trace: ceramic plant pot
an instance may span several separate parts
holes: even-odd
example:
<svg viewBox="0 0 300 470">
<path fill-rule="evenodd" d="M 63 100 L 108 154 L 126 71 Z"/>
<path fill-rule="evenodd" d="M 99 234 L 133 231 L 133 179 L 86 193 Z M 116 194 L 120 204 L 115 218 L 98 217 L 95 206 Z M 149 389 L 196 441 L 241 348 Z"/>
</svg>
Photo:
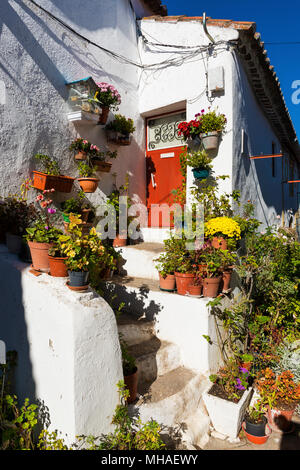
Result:
<svg viewBox="0 0 300 470">
<path fill-rule="evenodd" d="M 89 272 L 87 271 L 72 271 L 68 270 L 69 280 L 69 285 L 72 287 L 80 287 L 85 286 L 88 284 Z"/>
<path fill-rule="evenodd" d="M 203 146 L 205 150 L 217 150 L 219 146 L 219 141 L 220 133 L 216 131 L 212 131 L 214 132 L 209 132 L 204 134 L 200 134 L 201 141 Z"/>
<path fill-rule="evenodd" d="M 162 291 L 173 292 L 175 289 L 176 282 L 175 279 L 175 275 L 172 275 L 170 274 L 165 277 L 163 277 L 159 272 L 159 284 L 160 288 Z"/>
<path fill-rule="evenodd" d="M 195 278 L 195 273 L 181 273 L 175 272 L 176 283 L 177 289 L 177 293 L 180 295 L 187 295 L 189 285 L 193 283 L 193 281 Z"/>
<path fill-rule="evenodd" d="M 125 376 L 124 377 L 124 382 L 130 393 L 127 401 L 129 404 L 134 402 L 136 400 L 137 396 L 138 376 L 138 370 L 136 367 L 135 370 L 132 374 Z"/>
<path fill-rule="evenodd" d="M 204 278 L 203 283 L 203 296 L 213 298 L 217 297 L 219 291 L 219 287 L 221 280 L 221 275 L 220 277 Z"/>
<path fill-rule="evenodd" d="M 45 243 L 40 243 L 32 241 L 28 241 L 28 245 L 30 249 L 33 269 L 43 272 L 49 272 L 50 267 L 49 265 L 49 261 L 48 252 L 52 245 L 53 244 Z"/>
<path fill-rule="evenodd" d="M 78 181 L 82 190 L 86 193 L 94 193 L 96 190 L 98 186 L 99 180 L 98 178 L 78 178 Z"/>
<path fill-rule="evenodd" d="M 209 170 L 197 168 L 193 168 L 192 170 L 194 178 L 197 180 L 202 180 L 208 178 L 209 174 Z"/>
<path fill-rule="evenodd" d="M 212 248 L 213 246 L 216 250 L 217 249 L 227 250 L 227 240 L 222 237 L 213 237 L 212 241 L 211 242 Z"/>
<path fill-rule="evenodd" d="M 49 261 L 50 275 L 54 277 L 67 277 L 68 275 L 67 267 L 65 263 L 65 262 L 67 258 L 65 257 L 55 257 L 48 255 L 49 257 Z"/>
<path fill-rule="evenodd" d="M 246 436 L 248 441 L 254 444 L 259 445 L 265 444 L 269 438 L 272 432 L 270 428 L 266 423 L 263 425 L 264 429 L 264 435 L 261 435 L 253 434 L 254 431 L 251 427 L 251 433 L 250 431 L 247 427 L 247 421 L 245 421 L 242 425 L 242 427 Z"/>
<path fill-rule="evenodd" d="M 268 423 L 272 430 L 276 432 L 283 433 L 290 433 L 293 427 L 291 420 L 295 410 L 295 408 L 291 410 L 272 409 L 268 406 L 267 415 Z"/>
<path fill-rule="evenodd" d="M 9 233 L 6 233 L 6 245 L 8 249 L 9 252 L 13 254 L 20 254 L 22 249 L 22 237 L 20 236 Z"/>
</svg>

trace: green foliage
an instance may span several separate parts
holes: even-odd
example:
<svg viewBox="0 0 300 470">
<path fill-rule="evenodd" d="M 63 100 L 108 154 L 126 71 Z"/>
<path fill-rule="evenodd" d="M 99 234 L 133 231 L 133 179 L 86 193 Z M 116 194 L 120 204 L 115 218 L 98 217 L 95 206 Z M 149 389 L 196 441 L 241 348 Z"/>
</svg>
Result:
<svg viewBox="0 0 300 470">
<path fill-rule="evenodd" d="M 58 162 L 54 159 L 48 156 L 43 154 L 38 153 L 35 155 L 35 159 L 37 160 L 41 167 L 44 173 L 55 176 L 60 175 L 60 170 Z"/>
<path fill-rule="evenodd" d="M 295 382 L 300 383 L 300 340 L 292 342 L 294 343 L 289 343 L 285 341 L 277 348 L 276 353 L 278 356 L 278 362 L 274 365 L 273 369 L 277 374 L 281 374 L 283 371 L 287 370 L 291 371 L 294 376 Z"/>
<path fill-rule="evenodd" d="M 257 400 L 253 405 L 254 406 L 249 406 L 246 412 L 246 416 L 248 420 L 252 423 L 257 424 L 261 422 L 262 421 L 267 410 L 265 406 L 262 402 L 261 400 Z"/>
<path fill-rule="evenodd" d="M 45 451 L 52 450 L 72 450 L 72 447 L 68 447 L 65 443 L 63 438 L 59 437 L 57 429 L 56 431 L 50 432 L 49 431 L 44 429 L 41 432 L 38 439 L 37 448 L 39 450 Z"/>
<path fill-rule="evenodd" d="M 205 150 L 200 150 L 196 151 L 191 151 L 187 152 L 186 157 L 186 161 L 187 165 L 193 168 L 200 169 L 204 169 L 208 170 L 212 169 L 212 159 L 210 158 Z"/>
<path fill-rule="evenodd" d="M 130 375 L 134 373 L 136 369 L 136 362 L 134 357 L 130 354 L 128 350 L 128 346 L 125 341 L 122 337 L 121 333 L 120 336 L 120 342 L 122 357 L 122 361 L 124 377 Z"/>
<path fill-rule="evenodd" d="M 131 118 L 127 118 L 124 116 L 120 114 L 116 114 L 113 121 L 109 123 L 106 127 L 107 130 L 112 130 L 118 132 L 119 132 L 124 135 L 129 135 L 129 134 L 134 132 L 135 130 L 134 122 Z"/>
<path fill-rule="evenodd" d="M 27 234 L 23 237 L 28 241 L 32 241 L 40 243 L 52 243 L 57 241 L 59 237 L 63 232 L 59 229 L 53 226 L 47 225 L 47 221 L 43 219 L 39 219 L 33 224 L 35 225 L 26 229 Z"/>
<path fill-rule="evenodd" d="M 32 224 L 38 215 L 37 211 L 33 203 L 28 203 L 27 201 L 16 196 L 10 196 L 4 199 L 0 207 L 1 224 L 5 225 L 5 231 L 15 235 L 21 236 L 25 234 L 27 227 Z"/>
<path fill-rule="evenodd" d="M 94 174 L 95 176 L 96 171 L 92 165 L 85 163 L 82 161 L 81 161 L 77 163 L 78 167 L 78 170 L 80 177 L 85 178 L 93 177 Z"/>
<path fill-rule="evenodd" d="M 201 133 L 206 133 L 216 131 L 220 132 L 224 130 L 226 126 L 227 120 L 224 114 L 219 114 L 214 110 L 203 114 L 202 116 L 201 123 Z"/>
<path fill-rule="evenodd" d="M 212 383 L 219 385 L 228 399 L 236 402 L 240 400 L 241 396 L 241 392 L 245 391 L 249 385 L 248 381 L 249 375 L 248 371 L 246 369 L 242 369 L 237 362 L 233 359 L 229 359 L 225 367 L 221 368 L 218 372 L 218 374 L 214 374 L 209 377 Z"/>
</svg>

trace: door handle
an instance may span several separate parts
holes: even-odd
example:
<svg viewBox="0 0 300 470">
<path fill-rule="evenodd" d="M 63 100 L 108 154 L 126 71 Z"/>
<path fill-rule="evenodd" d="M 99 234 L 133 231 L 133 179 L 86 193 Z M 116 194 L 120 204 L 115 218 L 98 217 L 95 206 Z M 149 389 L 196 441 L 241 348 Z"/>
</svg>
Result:
<svg viewBox="0 0 300 470">
<path fill-rule="evenodd" d="M 155 187 L 157 186 L 155 180 L 155 176 L 152 172 L 151 175 L 151 180 L 153 188 L 157 188 Z"/>
</svg>

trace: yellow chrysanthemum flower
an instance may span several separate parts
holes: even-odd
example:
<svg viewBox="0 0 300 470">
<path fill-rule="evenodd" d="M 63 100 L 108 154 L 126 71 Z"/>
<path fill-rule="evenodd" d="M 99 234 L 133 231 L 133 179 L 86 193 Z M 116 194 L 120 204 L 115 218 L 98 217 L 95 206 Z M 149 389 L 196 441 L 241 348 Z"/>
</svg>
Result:
<svg viewBox="0 0 300 470">
<path fill-rule="evenodd" d="M 220 234 L 229 238 L 241 239 L 241 232 L 240 227 L 238 223 L 232 219 L 228 217 L 220 217 L 214 218 L 209 220 L 205 225 L 205 236 L 214 236 Z"/>
</svg>

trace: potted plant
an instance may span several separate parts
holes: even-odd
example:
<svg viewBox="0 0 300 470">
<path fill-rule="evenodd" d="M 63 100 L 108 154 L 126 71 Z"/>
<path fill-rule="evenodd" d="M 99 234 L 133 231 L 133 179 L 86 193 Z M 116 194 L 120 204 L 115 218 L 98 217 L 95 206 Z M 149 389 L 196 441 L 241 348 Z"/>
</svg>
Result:
<svg viewBox="0 0 300 470">
<path fill-rule="evenodd" d="M 159 273 L 159 286 L 162 291 L 173 292 L 175 289 L 176 284 L 174 270 L 175 272 L 175 266 L 174 259 L 170 251 L 165 251 L 167 252 L 162 253 L 159 257 L 154 260 L 157 264 L 155 266 Z"/>
<path fill-rule="evenodd" d="M 47 155 L 36 153 L 35 158 L 41 167 L 43 171 L 33 171 L 34 178 L 33 179 L 33 187 L 40 190 L 44 190 L 55 189 L 56 191 L 69 193 L 71 191 L 74 180 L 75 179 L 68 176 L 60 175 L 60 171 L 59 166 L 57 161 Z"/>
<path fill-rule="evenodd" d="M 227 293 L 229 291 L 232 273 L 236 259 L 236 255 L 228 250 L 220 250 L 221 262 L 221 269 L 222 275 L 221 286 L 221 290 L 223 293 Z"/>
<path fill-rule="evenodd" d="M 37 216 L 37 212 L 33 203 L 27 203 L 27 201 L 21 197 L 16 196 L 12 196 L 4 199 L 2 207 L 3 211 L 5 210 L 5 214 L 3 213 L 5 223 L 6 239 L 6 243 L 9 253 L 20 254 L 23 248 L 23 237 L 26 232 L 26 228 L 34 221 Z"/>
<path fill-rule="evenodd" d="M 176 283 L 177 289 L 177 293 L 180 295 L 187 295 L 189 291 L 189 287 L 193 282 L 196 276 L 196 272 L 194 264 L 192 259 L 189 254 L 182 253 L 178 256 L 177 260 L 177 264 L 175 274 Z"/>
<path fill-rule="evenodd" d="M 205 150 L 209 151 L 217 149 L 219 144 L 219 138 L 221 134 L 224 130 L 226 126 L 227 120 L 224 114 L 219 114 L 215 111 L 210 111 L 210 110 L 206 113 L 202 113 L 201 118 L 201 131 L 200 136 L 202 144 Z"/>
<path fill-rule="evenodd" d="M 244 353 L 246 354 L 241 354 L 240 359 L 240 361 L 241 367 L 246 368 L 250 373 L 253 364 L 254 358 L 254 356 L 253 355 L 249 353 Z"/>
<path fill-rule="evenodd" d="M 215 217 L 217 218 L 212 218 L 205 223 L 205 236 L 211 239 L 211 243 L 214 248 L 219 248 L 223 250 L 227 250 L 228 246 L 227 239 L 235 240 L 239 240 L 241 236 L 241 232 L 239 224 L 231 218 L 227 217 Z"/>
<path fill-rule="evenodd" d="M 217 297 L 219 290 L 219 286 L 222 278 L 221 275 L 222 259 L 219 251 L 213 248 L 209 251 L 206 251 L 205 255 L 206 267 L 205 272 L 205 276 L 203 280 L 203 297 L 209 297 L 213 298 Z"/>
<path fill-rule="evenodd" d="M 113 221 L 116 226 L 117 233 L 112 243 L 113 247 L 117 248 L 118 247 L 123 247 L 127 245 L 127 231 L 120 231 L 120 209 L 121 211 L 120 202 L 120 197 L 122 196 L 126 197 L 127 213 L 131 205 L 131 199 L 128 195 L 128 189 L 129 185 L 128 180 L 128 176 L 127 174 L 125 184 L 120 186 L 117 190 L 116 186 L 107 199 L 107 204 L 113 206 L 114 210 L 115 219 Z M 127 217 L 127 224 L 133 220 L 133 217 Z"/>
<path fill-rule="evenodd" d="M 195 278 L 193 280 L 191 284 L 190 283 L 187 289 L 187 292 L 189 296 L 199 298 L 201 295 L 203 287 L 203 283 L 202 272 L 196 272 Z"/>
<path fill-rule="evenodd" d="M 79 162 L 78 165 L 78 169 L 80 177 L 79 176 L 78 181 L 80 185 L 82 190 L 86 193 L 94 193 L 98 187 L 99 179 L 92 176 L 95 175 L 95 171 L 94 167 L 90 166 L 90 165 L 83 162 Z"/>
<path fill-rule="evenodd" d="M 249 372 L 239 367 L 235 360 L 231 358 L 226 365 L 219 370 L 217 374 L 214 374 L 209 377 L 213 384 L 208 391 L 203 394 L 203 399 L 213 426 L 216 431 L 233 438 L 237 437 L 240 431 L 243 418 L 247 407 L 250 401 L 253 389 L 249 385 L 248 380 Z"/>
<path fill-rule="evenodd" d="M 178 136 L 183 137 L 184 141 L 188 142 L 190 147 L 197 148 L 199 147 L 201 143 L 200 138 L 201 128 L 202 114 L 205 112 L 202 109 L 201 113 L 196 114 L 194 119 L 188 122 L 184 121 L 178 124 Z"/>
<path fill-rule="evenodd" d="M 127 118 L 120 114 L 116 114 L 114 120 L 109 123 L 106 127 L 108 141 L 111 141 L 119 144 L 120 145 L 130 145 L 131 141 L 132 134 L 135 130 L 134 122 L 131 118 Z"/>
<path fill-rule="evenodd" d="M 206 152 L 207 151 L 199 150 L 197 151 L 191 151 L 187 152 L 186 158 L 186 162 L 188 166 L 192 167 L 192 171 L 195 179 L 198 180 L 202 180 L 208 178 L 209 175 L 212 168 L 211 160 Z"/>
<path fill-rule="evenodd" d="M 115 159 L 117 156 L 117 151 L 104 151 L 106 152 L 99 151 L 98 153 L 91 158 L 91 162 L 94 167 L 97 168 L 97 172 L 98 171 L 107 173 L 111 171 L 112 163 L 105 160 L 110 159 Z"/>
<path fill-rule="evenodd" d="M 83 223 L 85 223 L 92 220 L 95 214 L 95 210 L 89 201 L 85 199 L 85 195 L 83 191 L 79 190 L 77 198 L 70 198 L 66 200 L 61 203 L 62 214 L 64 222 L 69 223 L 70 219 L 69 215 L 71 214 L 80 216 Z"/>
<path fill-rule="evenodd" d="M 120 342 L 122 357 L 122 361 L 124 378 L 124 382 L 129 391 L 129 395 L 127 401 L 128 404 L 132 403 L 136 400 L 137 396 L 138 376 L 138 370 L 136 364 L 135 358 L 129 353 L 127 343 L 122 339 L 122 335 L 120 335 Z"/>
<path fill-rule="evenodd" d="M 107 122 L 109 111 L 110 109 L 116 111 L 121 103 L 121 97 L 119 93 L 115 87 L 105 82 L 97 82 L 96 84 L 98 88 L 94 96 L 92 101 L 99 103 L 102 110 L 102 113 L 99 119 L 99 124 L 103 125 Z"/>
<path fill-rule="evenodd" d="M 281 432 L 290 432 L 292 428 L 291 420 L 295 410 L 300 401 L 300 383 L 294 382 L 294 375 L 288 370 L 276 375 L 274 371 L 268 368 L 262 371 L 261 371 L 255 383 L 263 403 L 267 405 L 267 416 L 269 425 L 274 431 Z"/>
<path fill-rule="evenodd" d="M 68 275 L 66 263 L 67 258 L 64 254 L 61 247 L 59 240 L 56 240 L 53 245 L 49 249 L 48 253 L 49 263 L 49 271 L 51 276 L 56 277 L 67 277 Z"/>
<path fill-rule="evenodd" d="M 245 433 L 248 440 L 253 443 L 261 445 L 265 443 L 268 439 L 270 434 L 270 428 L 268 433 L 266 427 L 269 428 L 267 424 L 267 420 L 265 416 L 266 408 L 261 400 L 257 400 L 253 405 L 254 406 L 249 406 L 246 412 L 244 421 L 243 425 L 243 429 Z"/>
</svg>

